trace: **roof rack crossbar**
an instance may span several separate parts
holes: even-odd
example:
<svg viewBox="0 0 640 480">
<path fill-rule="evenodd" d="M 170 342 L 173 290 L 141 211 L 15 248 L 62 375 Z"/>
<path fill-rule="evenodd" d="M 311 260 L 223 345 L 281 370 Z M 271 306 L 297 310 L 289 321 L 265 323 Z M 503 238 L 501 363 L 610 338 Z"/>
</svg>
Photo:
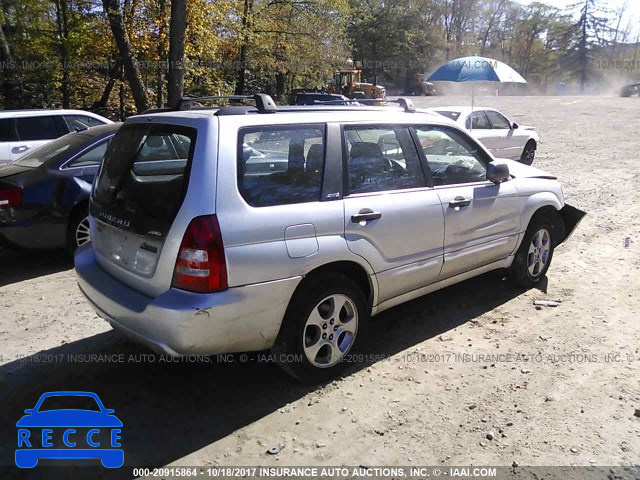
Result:
<svg viewBox="0 0 640 480">
<path fill-rule="evenodd" d="M 416 109 L 412 101 L 412 100 L 406 98 L 400 97 L 398 99 L 389 101 L 392 103 L 396 103 L 399 104 L 401 108 L 403 108 L 405 112 L 411 113 L 415 113 Z"/>
<path fill-rule="evenodd" d="M 251 100 L 255 101 L 259 113 L 272 113 L 277 111 L 277 107 L 271 96 L 264 94 L 257 94 L 253 95 L 240 95 L 218 96 L 186 97 L 181 97 L 177 110 L 191 110 L 193 103 L 212 100 L 221 100 L 240 101 Z"/>
</svg>

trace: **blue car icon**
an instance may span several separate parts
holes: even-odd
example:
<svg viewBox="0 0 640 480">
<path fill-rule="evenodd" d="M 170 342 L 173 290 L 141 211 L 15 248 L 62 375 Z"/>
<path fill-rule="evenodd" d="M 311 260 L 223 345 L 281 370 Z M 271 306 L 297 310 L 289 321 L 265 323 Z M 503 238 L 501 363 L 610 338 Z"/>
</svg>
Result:
<svg viewBox="0 0 640 480">
<path fill-rule="evenodd" d="M 107 468 L 120 468 L 124 462 L 124 452 L 121 446 L 121 434 L 122 422 L 113 414 L 114 410 L 105 408 L 98 396 L 93 392 L 71 391 L 44 392 L 34 408 L 25 410 L 26 414 L 15 424 L 18 429 L 18 447 L 15 452 L 16 465 L 21 468 L 34 468 L 40 459 L 100 459 L 103 466 Z"/>
</svg>

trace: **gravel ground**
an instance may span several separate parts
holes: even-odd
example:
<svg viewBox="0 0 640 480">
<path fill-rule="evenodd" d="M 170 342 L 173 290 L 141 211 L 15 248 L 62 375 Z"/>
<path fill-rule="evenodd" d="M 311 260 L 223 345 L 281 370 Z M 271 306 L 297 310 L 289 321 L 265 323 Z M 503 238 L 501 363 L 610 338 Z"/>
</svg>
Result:
<svg viewBox="0 0 640 480">
<path fill-rule="evenodd" d="M 344 378 L 320 387 L 299 386 L 257 354 L 244 361 L 204 363 L 165 363 L 142 348 L 124 341 L 94 314 L 78 290 L 69 260 L 60 254 L 0 250 L 0 412 L 4 425 L 0 447 L 0 478 L 16 475 L 16 471 L 1 468 L 12 464 L 16 422 L 24 409 L 33 407 L 41 393 L 52 390 L 84 390 L 96 392 L 122 421 L 126 464 L 143 466 L 178 465 L 513 465 L 636 465 L 640 463 L 640 316 L 640 223 L 634 203 L 640 189 L 638 99 L 587 97 L 479 97 L 475 104 L 496 107 L 519 123 L 536 126 L 542 138 L 534 165 L 560 177 L 569 203 L 589 212 L 572 238 L 557 250 L 547 280 L 537 290 L 516 290 L 494 272 L 389 310 L 373 320 L 370 350 L 378 360 L 355 368 Z M 454 105 L 469 102 L 469 97 L 415 98 L 419 106 Z M 535 310 L 535 299 L 561 300 L 559 307 Z M 283 446 L 278 454 L 268 455 L 267 448 Z M 130 478 L 131 471 L 108 474 Z"/>
</svg>

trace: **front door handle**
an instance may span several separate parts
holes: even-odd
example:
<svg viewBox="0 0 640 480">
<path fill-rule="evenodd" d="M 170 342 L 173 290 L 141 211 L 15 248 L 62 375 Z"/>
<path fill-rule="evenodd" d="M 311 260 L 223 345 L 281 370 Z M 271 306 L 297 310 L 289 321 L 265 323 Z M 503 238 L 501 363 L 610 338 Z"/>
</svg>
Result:
<svg viewBox="0 0 640 480">
<path fill-rule="evenodd" d="M 471 204 L 471 200 L 461 196 L 456 196 L 454 199 L 449 202 L 449 207 L 452 208 L 458 208 L 467 206 Z"/>
<path fill-rule="evenodd" d="M 365 208 L 360 210 L 358 214 L 350 216 L 352 223 L 357 223 L 380 219 L 383 215 L 379 212 L 374 212 L 373 210 Z"/>
</svg>

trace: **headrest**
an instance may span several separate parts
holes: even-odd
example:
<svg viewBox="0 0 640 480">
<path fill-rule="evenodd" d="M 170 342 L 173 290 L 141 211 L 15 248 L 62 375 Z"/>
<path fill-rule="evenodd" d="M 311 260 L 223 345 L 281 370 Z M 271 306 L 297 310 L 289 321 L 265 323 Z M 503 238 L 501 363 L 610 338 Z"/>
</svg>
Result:
<svg viewBox="0 0 640 480">
<path fill-rule="evenodd" d="M 356 158 L 360 157 L 373 158 L 384 157 L 381 149 L 376 143 L 368 142 L 359 142 L 353 144 L 351 148 L 350 155 L 351 158 Z"/>
</svg>

